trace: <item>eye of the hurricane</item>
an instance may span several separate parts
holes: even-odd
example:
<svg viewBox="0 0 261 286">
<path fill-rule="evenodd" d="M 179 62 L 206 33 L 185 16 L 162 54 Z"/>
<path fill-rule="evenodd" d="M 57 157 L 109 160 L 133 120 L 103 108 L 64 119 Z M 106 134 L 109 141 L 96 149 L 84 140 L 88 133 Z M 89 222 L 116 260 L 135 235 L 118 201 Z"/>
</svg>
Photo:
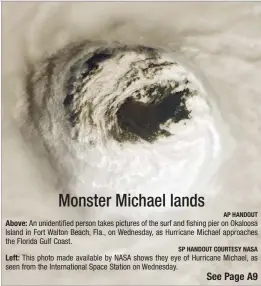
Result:
<svg viewBox="0 0 261 286">
<path fill-rule="evenodd" d="M 165 52 L 148 47 L 128 47 L 119 45 L 115 47 L 95 48 L 74 63 L 68 70 L 65 82 L 63 105 L 65 109 L 65 114 L 74 140 L 90 139 L 89 143 L 100 141 L 99 137 L 106 139 L 112 138 L 118 142 L 137 142 L 142 141 L 153 142 L 158 139 L 175 135 L 172 125 L 179 122 L 185 125 L 187 120 L 192 119 L 192 106 L 189 100 L 199 96 L 199 91 L 189 73 Z"/>
<path fill-rule="evenodd" d="M 169 120 L 172 120 L 173 122 L 177 122 L 183 119 L 189 119 L 190 111 L 186 109 L 185 103 L 185 99 L 188 94 L 188 89 L 183 92 L 177 92 L 166 94 L 166 96 L 161 102 L 157 103 L 145 103 L 133 100 L 128 98 L 119 108 L 117 115 L 118 123 L 121 129 L 126 132 L 126 136 L 124 137 L 124 132 L 122 132 L 123 138 L 134 138 L 142 138 L 148 141 L 152 141 L 156 140 L 158 136 L 169 136 L 172 134 L 163 128 L 160 128 L 160 125 L 165 123 Z M 157 87 L 158 93 L 164 93 L 164 87 Z"/>
</svg>

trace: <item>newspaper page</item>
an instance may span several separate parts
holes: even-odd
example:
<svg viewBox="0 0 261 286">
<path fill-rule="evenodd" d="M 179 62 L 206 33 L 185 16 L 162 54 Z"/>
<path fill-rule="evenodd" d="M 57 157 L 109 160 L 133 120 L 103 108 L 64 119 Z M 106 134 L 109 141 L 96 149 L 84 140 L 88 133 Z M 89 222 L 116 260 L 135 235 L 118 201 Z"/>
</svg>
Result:
<svg viewBox="0 0 261 286">
<path fill-rule="evenodd" d="M 261 4 L 256 2 L 2 2 L 2 73 L 1 77 L 2 129 L 2 285 L 261 285 L 260 239 L 261 207 L 261 96 L 260 92 L 261 66 Z"/>
</svg>

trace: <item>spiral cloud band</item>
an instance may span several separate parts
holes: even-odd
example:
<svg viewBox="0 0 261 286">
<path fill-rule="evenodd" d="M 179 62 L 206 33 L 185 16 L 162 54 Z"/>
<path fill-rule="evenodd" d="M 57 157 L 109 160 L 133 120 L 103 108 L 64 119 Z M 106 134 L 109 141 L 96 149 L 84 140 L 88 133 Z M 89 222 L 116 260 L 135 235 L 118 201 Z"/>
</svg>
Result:
<svg viewBox="0 0 261 286">
<path fill-rule="evenodd" d="M 192 71 L 182 65 L 173 54 L 162 49 L 142 46 L 128 46 L 117 43 L 113 44 L 92 43 L 87 42 L 65 48 L 43 62 L 41 68 L 32 72 L 29 85 L 31 89 L 29 104 L 32 118 L 51 156 L 76 185 L 81 184 L 86 186 L 86 179 L 92 177 L 92 183 L 89 192 L 104 188 L 114 191 L 124 191 L 139 192 L 144 189 L 144 183 L 152 194 L 159 192 L 159 182 L 163 177 L 165 184 L 164 188 L 170 191 L 174 184 L 183 192 L 189 188 L 203 168 L 210 163 L 219 145 L 219 138 L 207 93 Z M 98 176 L 101 169 L 106 170 L 106 175 Z"/>
</svg>

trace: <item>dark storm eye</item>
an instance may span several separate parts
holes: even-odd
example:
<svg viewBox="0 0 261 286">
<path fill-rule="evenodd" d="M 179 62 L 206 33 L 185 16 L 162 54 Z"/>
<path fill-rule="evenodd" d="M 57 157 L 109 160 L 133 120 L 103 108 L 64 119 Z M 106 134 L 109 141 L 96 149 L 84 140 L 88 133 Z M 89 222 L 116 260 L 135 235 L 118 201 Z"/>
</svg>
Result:
<svg viewBox="0 0 261 286">
<path fill-rule="evenodd" d="M 160 128 L 160 125 L 165 123 L 169 120 L 177 123 L 178 122 L 185 119 L 189 119 L 191 111 L 188 110 L 185 104 L 186 98 L 189 93 L 187 89 L 182 92 L 171 92 L 168 87 L 163 87 L 157 86 L 146 92 L 151 95 L 156 90 L 156 94 L 160 94 L 163 98 L 160 102 L 156 103 L 155 102 L 147 103 L 140 102 L 129 98 L 120 106 L 117 112 L 117 118 L 120 128 L 128 134 L 129 132 L 129 137 L 133 136 L 137 140 L 140 138 L 151 142 L 155 140 L 160 136 L 171 136 L 172 134 L 164 129 Z"/>
</svg>

